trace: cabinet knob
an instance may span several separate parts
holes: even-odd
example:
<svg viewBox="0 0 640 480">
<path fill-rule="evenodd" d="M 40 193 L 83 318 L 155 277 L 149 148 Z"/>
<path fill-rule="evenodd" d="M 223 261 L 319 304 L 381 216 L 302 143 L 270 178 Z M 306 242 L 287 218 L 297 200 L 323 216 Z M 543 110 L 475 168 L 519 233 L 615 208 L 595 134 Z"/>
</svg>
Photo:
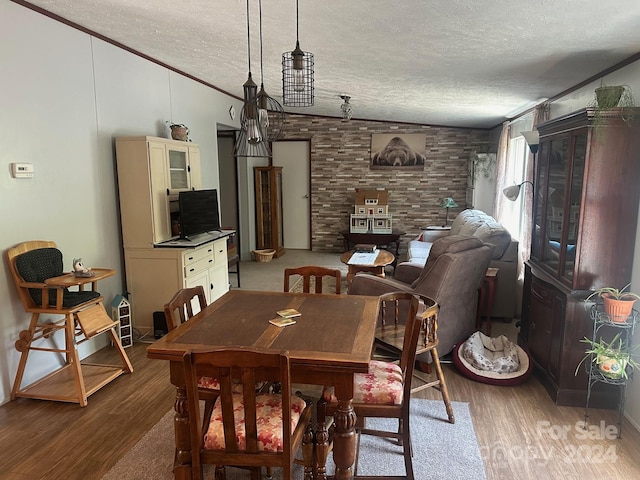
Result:
<svg viewBox="0 0 640 480">
<path fill-rule="evenodd" d="M 166 195 L 169 196 L 170 195 L 170 191 L 168 187 L 166 190 Z"/>
<path fill-rule="evenodd" d="M 210 285 L 210 290 L 213 290 L 214 289 L 214 285 L 212 282 Z"/>
</svg>

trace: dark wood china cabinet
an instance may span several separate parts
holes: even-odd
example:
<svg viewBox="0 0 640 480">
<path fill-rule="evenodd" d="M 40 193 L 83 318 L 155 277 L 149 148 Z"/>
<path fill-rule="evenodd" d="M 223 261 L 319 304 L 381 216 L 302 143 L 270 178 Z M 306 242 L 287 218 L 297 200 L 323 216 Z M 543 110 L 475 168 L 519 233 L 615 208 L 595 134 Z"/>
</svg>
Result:
<svg viewBox="0 0 640 480">
<path fill-rule="evenodd" d="M 540 134 L 539 154 L 535 166 L 533 196 L 533 225 L 531 255 L 525 266 L 523 305 L 519 343 L 531 353 L 538 375 L 557 405 L 585 406 L 587 387 L 587 375 L 583 368 L 575 374 L 577 365 L 584 355 L 586 345 L 579 340 L 592 334 L 591 305 L 584 302 L 590 291 L 605 286 L 621 288 L 630 282 L 631 278 L 640 196 L 640 109 L 632 109 L 634 118 L 625 120 L 620 109 L 611 109 L 594 125 L 594 110 L 585 109 L 545 122 L 537 127 Z M 592 391 L 590 405 L 594 407 L 615 407 L 619 392 L 607 385 L 599 385 Z M 625 117 L 630 109 L 625 109 Z"/>
<path fill-rule="evenodd" d="M 275 258 L 284 255 L 286 251 L 284 247 L 283 236 L 283 228 L 282 167 L 276 166 L 267 166 L 263 167 L 254 167 L 255 183 L 256 215 L 257 249 L 276 249 Z"/>
</svg>

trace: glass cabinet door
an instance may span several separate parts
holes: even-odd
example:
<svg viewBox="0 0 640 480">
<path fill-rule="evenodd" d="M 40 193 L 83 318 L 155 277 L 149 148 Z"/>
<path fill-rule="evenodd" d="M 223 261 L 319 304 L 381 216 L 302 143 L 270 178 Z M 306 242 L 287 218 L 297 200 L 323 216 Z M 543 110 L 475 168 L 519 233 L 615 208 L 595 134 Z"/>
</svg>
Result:
<svg viewBox="0 0 640 480">
<path fill-rule="evenodd" d="M 572 282 L 573 280 L 576 251 L 577 233 L 579 230 L 579 221 L 585 164 L 587 145 L 587 135 L 585 130 L 577 134 L 572 136 L 572 160 L 569 186 L 569 190 L 565 204 L 565 212 L 563 226 L 563 256 L 559 273 L 563 277 Z"/>
<path fill-rule="evenodd" d="M 182 190 L 190 190 L 188 155 L 186 147 L 184 150 L 171 147 L 168 150 L 169 174 L 169 179 L 168 177 L 170 191 L 176 192 Z"/>
<path fill-rule="evenodd" d="M 532 257 L 536 259 L 553 275 L 563 279 L 570 285 L 573 281 L 579 217 L 587 146 L 587 136 L 586 129 L 571 133 L 553 136 L 541 142 L 541 152 L 536 181 L 536 200 L 534 204 L 534 227 L 532 247 Z"/>
</svg>

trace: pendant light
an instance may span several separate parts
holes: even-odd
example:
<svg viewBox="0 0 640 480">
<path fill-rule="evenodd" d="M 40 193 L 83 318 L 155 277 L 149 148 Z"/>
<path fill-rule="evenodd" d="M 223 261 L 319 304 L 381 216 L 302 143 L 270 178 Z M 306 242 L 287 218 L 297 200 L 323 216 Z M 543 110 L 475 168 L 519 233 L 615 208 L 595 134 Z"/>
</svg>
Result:
<svg viewBox="0 0 640 480">
<path fill-rule="evenodd" d="M 247 0 L 247 22 L 248 44 L 248 65 L 249 69 L 247 81 L 243 84 L 244 100 L 244 104 L 240 116 L 241 129 L 236 141 L 234 154 L 237 156 L 250 157 L 270 157 L 271 153 L 265 140 L 266 134 L 259 121 L 259 114 L 257 94 L 257 86 L 253 80 L 251 72 L 250 41 L 249 0 Z"/>
<path fill-rule="evenodd" d="M 313 106 L 314 102 L 314 57 L 312 53 L 301 51 L 299 43 L 299 15 L 298 0 L 296 0 L 296 46 L 293 51 L 283 53 L 282 58 L 283 90 L 283 102 L 284 106 L 300 107 Z"/>
<path fill-rule="evenodd" d="M 259 123 L 266 134 L 266 140 L 270 142 L 277 140 L 283 136 L 284 131 L 285 115 L 282 105 L 276 100 L 268 95 L 264 89 L 263 66 L 262 35 L 262 17 L 261 0 L 259 0 L 260 38 L 260 65 L 261 81 L 260 90 L 257 94 L 258 114 Z"/>
</svg>

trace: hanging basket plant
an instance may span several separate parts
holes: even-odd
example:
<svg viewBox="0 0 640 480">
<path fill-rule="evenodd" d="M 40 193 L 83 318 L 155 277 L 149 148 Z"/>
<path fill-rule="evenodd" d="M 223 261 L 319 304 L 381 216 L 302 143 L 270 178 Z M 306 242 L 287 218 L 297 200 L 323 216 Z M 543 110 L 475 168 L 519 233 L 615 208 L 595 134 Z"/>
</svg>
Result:
<svg viewBox="0 0 640 480">
<path fill-rule="evenodd" d="M 481 177 L 492 181 L 495 175 L 496 158 L 497 158 L 495 153 L 473 153 L 470 159 L 473 179 L 477 181 Z"/>
<path fill-rule="evenodd" d="M 609 85 L 601 84 L 601 86 L 595 89 L 594 100 L 587 106 L 594 110 L 592 125 L 596 128 L 596 133 L 600 133 L 597 129 L 605 123 L 606 112 L 616 108 L 620 109 L 620 115 L 622 120 L 629 125 L 633 121 L 635 102 L 631 89 L 628 85 Z"/>
</svg>

